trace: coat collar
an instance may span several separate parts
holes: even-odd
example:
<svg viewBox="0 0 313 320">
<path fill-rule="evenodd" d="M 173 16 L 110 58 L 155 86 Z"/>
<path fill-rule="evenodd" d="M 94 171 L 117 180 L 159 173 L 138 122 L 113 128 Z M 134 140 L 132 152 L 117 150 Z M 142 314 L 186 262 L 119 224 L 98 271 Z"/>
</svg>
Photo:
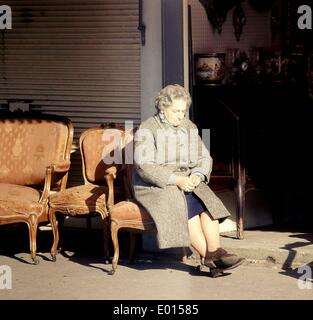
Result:
<svg viewBox="0 0 313 320">
<path fill-rule="evenodd" d="M 173 130 L 178 131 L 187 132 L 188 130 L 188 121 L 185 117 L 182 122 L 179 126 L 175 127 L 168 123 L 168 121 L 164 118 L 160 117 L 160 113 L 159 113 L 154 116 L 155 121 L 156 121 L 160 128 L 164 129 L 168 129 L 169 128 Z"/>
</svg>

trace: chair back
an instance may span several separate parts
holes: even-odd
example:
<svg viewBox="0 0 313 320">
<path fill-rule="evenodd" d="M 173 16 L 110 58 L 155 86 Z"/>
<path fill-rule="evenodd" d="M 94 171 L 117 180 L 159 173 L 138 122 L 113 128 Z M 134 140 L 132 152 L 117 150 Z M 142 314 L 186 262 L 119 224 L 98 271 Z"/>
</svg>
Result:
<svg viewBox="0 0 313 320">
<path fill-rule="evenodd" d="M 45 177 L 46 167 L 61 160 L 70 159 L 70 154 L 73 138 L 73 126 L 68 118 L 58 116 L 31 112 L 21 113 L 4 112 L 0 114 L 0 139 L 1 143 L 0 162 L 0 183 L 6 183 L 27 186 L 35 186 L 42 187 L 44 183 Z M 52 187 L 63 185 L 65 186 L 67 178 L 67 174 L 60 180 L 54 180 Z"/>
<path fill-rule="evenodd" d="M 81 134 L 79 142 L 80 144 L 80 149 L 82 160 L 82 168 L 85 184 L 89 183 L 103 185 L 105 184 L 104 174 L 105 176 L 105 170 L 111 167 L 116 167 L 118 172 L 122 167 L 123 160 L 122 155 L 124 130 L 117 128 L 104 128 L 100 127 L 98 128 L 92 128 L 88 129 Z"/>
</svg>

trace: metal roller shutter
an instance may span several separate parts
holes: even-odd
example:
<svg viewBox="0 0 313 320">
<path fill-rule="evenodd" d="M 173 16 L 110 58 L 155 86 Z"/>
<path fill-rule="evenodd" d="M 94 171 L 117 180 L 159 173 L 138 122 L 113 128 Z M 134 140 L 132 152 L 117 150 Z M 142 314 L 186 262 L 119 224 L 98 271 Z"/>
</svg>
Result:
<svg viewBox="0 0 313 320">
<path fill-rule="evenodd" d="M 39 109 L 45 112 L 67 116 L 73 121 L 75 130 L 75 141 L 69 185 L 81 183 L 81 167 L 77 141 L 81 132 L 85 129 L 108 122 L 122 123 L 126 120 L 133 120 L 136 126 L 140 121 L 140 35 L 137 29 L 138 23 L 138 0 L 47 0 L 6 0 L 6 4 L 11 7 L 13 15 L 12 30 L 0 31 L 0 106 L 5 107 L 12 101 L 25 101 L 30 104 L 30 109 Z"/>
</svg>

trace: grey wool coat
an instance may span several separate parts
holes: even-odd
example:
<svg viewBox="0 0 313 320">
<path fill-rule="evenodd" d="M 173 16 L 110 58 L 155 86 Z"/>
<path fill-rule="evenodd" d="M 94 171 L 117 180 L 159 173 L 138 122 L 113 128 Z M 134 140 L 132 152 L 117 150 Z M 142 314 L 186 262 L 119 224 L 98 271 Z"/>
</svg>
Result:
<svg viewBox="0 0 313 320">
<path fill-rule="evenodd" d="M 230 214 L 219 198 L 215 194 L 208 185 L 212 166 L 212 159 L 208 151 L 202 142 L 195 124 L 185 118 L 179 127 L 174 127 L 162 121 L 159 116 L 155 115 L 142 122 L 135 135 L 135 164 L 132 179 L 135 198 L 151 215 L 157 227 L 158 244 L 161 249 L 173 247 L 187 247 L 191 244 L 188 229 L 188 217 L 187 206 L 184 192 L 172 182 L 174 175 L 187 176 L 193 173 L 201 173 L 205 178 L 193 191 L 204 203 L 210 215 L 214 220 L 228 217 Z"/>
</svg>

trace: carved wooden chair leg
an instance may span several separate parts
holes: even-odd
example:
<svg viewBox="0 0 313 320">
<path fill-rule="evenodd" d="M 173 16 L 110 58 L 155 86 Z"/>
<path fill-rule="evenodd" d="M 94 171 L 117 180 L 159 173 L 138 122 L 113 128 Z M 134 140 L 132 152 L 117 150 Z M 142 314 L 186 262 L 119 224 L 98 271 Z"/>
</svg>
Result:
<svg viewBox="0 0 313 320">
<path fill-rule="evenodd" d="M 57 214 L 56 210 L 55 212 L 56 220 L 57 221 L 58 235 L 59 235 L 57 247 L 56 246 L 57 253 L 61 252 L 63 247 L 63 229 L 65 217 L 64 214 Z"/>
<path fill-rule="evenodd" d="M 107 217 L 104 221 L 104 254 L 104 258 L 105 264 L 109 264 L 110 253 L 109 252 L 109 247 L 110 229 L 110 221 Z"/>
<path fill-rule="evenodd" d="M 55 263 L 56 260 L 57 251 L 59 240 L 59 236 L 58 223 L 56 218 L 55 211 L 54 209 L 50 208 L 49 213 L 49 218 L 52 228 L 54 241 L 50 251 L 52 259 Z"/>
<path fill-rule="evenodd" d="M 119 227 L 113 220 L 111 223 L 111 236 L 113 244 L 114 251 L 114 255 L 112 261 L 112 269 L 109 273 L 109 275 L 113 275 L 115 272 L 118 264 L 119 256 L 119 248 L 118 235 Z"/>
<path fill-rule="evenodd" d="M 27 223 L 29 232 L 30 248 L 31 257 L 35 265 L 37 265 L 39 264 L 39 260 L 36 256 L 36 240 L 38 223 L 37 218 L 35 215 L 32 215 L 30 221 L 30 223 Z"/>
<path fill-rule="evenodd" d="M 135 254 L 136 238 L 136 233 L 132 232 L 130 232 L 130 242 L 129 255 L 129 259 L 130 263 L 134 263 Z"/>
</svg>

